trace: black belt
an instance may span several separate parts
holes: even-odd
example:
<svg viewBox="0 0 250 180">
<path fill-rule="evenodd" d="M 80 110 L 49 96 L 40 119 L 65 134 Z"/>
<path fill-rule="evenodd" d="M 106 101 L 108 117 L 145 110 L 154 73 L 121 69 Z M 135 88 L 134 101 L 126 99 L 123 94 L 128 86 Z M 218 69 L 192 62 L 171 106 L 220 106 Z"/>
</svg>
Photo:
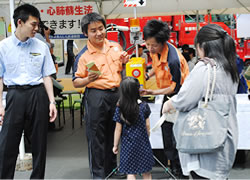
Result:
<svg viewBox="0 0 250 180">
<path fill-rule="evenodd" d="M 30 89 L 36 87 L 41 86 L 44 84 L 42 83 L 41 83 L 37 85 L 12 85 L 6 87 L 9 89 Z"/>
<path fill-rule="evenodd" d="M 111 89 L 107 89 L 107 91 L 115 92 L 119 90 L 117 89 L 119 88 L 115 87 Z"/>
<path fill-rule="evenodd" d="M 111 89 L 100 89 L 92 88 L 88 88 L 89 90 L 93 89 L 98 90 L 110 92 L 117 92 L 118 91 L 118 87 L 115 87 Z"/>
</svg>

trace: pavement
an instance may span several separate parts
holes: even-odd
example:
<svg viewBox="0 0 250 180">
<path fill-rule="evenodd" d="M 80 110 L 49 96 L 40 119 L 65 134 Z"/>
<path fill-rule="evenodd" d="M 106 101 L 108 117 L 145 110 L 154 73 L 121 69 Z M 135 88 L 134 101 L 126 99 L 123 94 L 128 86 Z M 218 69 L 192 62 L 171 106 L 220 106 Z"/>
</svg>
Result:
<svg viewBox="0 0 250 180">
<path fill-rule="evenodd" d="M 66 110 L 65 114 L 66 116 L 66 122 L 63 126 L 62 130 L 58 131 L 50 131 L 48 134 L 47 161 L 46 166 L 46 170 L 45 179 L 89 179 L 91 178 L 89 170 L 88 160 L 87 143 L 85 132 L 85 125 L 83 122 L 83 126 L 80 126 L 80 114 L 79 110 L 75 110 L 75 127 L 76 128 L 72 129 L 72 119 L 69 110 Z M 246 161 L 244 164 L 235 166 L 231 171 L 229 179 L 250 179 L 250 154 L 248 150 L 246 156 Z M 153 168 L 152 173 L 153 179 L 169 179 L 169 175 L 163 171 L 165 170 L 159 166 Z M 31 171 L 15 171 L 15 179 L 29 179 Z M 59 70 L 58 78 L 71 78 L 71 75 L 64 75 L 64 67 L 60 67 Z M 58 120 L 56 120 L 56 126 L 58 126 Z M 138 176 L 139 180 L 142 177 Z"/>
</svg>

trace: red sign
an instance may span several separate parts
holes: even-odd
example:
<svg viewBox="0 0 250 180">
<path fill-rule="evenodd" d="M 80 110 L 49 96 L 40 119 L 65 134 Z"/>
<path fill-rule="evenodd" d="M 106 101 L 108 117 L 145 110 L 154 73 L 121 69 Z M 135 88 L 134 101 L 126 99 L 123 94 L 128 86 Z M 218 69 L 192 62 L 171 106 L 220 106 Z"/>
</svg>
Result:
<svg viewBox="0 0 250 180">
<path fill-rule="evenodd" d="M 135 68 L 132 72 L 133 77 L 138 78 L 141 74 L 140 70 L 136 69 Z"/>
</svg>

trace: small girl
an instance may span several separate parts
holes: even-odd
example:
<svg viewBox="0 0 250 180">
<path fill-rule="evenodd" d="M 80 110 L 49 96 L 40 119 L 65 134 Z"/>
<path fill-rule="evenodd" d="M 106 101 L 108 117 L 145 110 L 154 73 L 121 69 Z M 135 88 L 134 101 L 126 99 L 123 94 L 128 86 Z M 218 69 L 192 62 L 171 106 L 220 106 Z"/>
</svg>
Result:
<svg viewBox="0 0 250 180">
<path fill-rule="evenodd" d="M 123 173 L 127 174 L 127 179 L 136 179 L 136 174 L 142 174 L 143 179 L 152 179 L 151 173 L 152 167 L 154 164 L 154 160 L 152 151 L 151 146 L 149 140 L 150 127 L 149 122 L 149 116 L 151 112 L 148 104 L 140 100 L 140 91 L 139 93 L 140 86 L 139 82 L 136 78 L 132 77 L 126 77 L 122 82 L 120 86 L 120 98 L 113 119 L 116 123 L 114 138 L 114 145 L 113 150 L 114 154 L 118 154 L 118 145 L 121 136 L 121 141 L 120 164 L 119 171 Z"/>
</svg>

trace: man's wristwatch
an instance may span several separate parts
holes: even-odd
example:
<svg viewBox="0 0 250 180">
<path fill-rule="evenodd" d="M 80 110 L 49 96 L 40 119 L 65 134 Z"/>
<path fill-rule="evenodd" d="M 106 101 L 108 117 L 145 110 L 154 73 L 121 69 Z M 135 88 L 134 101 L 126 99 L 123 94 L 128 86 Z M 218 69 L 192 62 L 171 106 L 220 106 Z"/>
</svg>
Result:
<svg viewBox="0 0 250 180">
<path fill-rule="evenodd" d="M 50 104 L 55 104 L 56 106 L 56 102 L 55 101 L 51 101 Z"/>
</svg>

